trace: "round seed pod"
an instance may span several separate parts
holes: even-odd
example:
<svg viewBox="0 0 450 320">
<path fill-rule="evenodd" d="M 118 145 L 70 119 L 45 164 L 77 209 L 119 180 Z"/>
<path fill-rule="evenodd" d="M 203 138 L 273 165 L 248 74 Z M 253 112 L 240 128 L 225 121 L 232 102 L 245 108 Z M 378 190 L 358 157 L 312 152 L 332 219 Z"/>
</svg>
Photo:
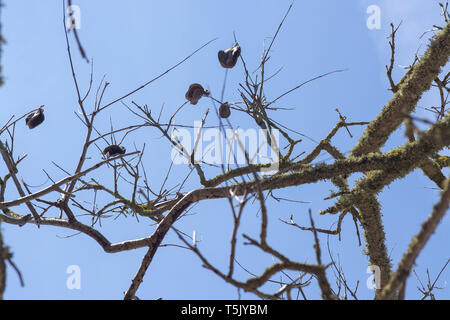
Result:
<svg viewBox="0 0 450 320">
<path fill-rule="evenodd" d="M 222 67 L 227 68 L 233 68 L 236 64 L 241 52 L 241 50 L 240 46 L 236 43 L 234 46 L 228 49 L 224 50 L 220 50 L 218 53 L 218 58 L 220 63 Z"/>
<path fill-rule="evenodd" d="M 200 84 L 196 83 L 190 85 L 188 90 L 185 95 L 185 97 L 192 105 L 196 105 L 202 96 L 210 94 L 209 93 L 209 91 L 205 90 Z"/>
<path fill-rule="evenodd" d="M 121 154 L 125 154 L 126 150 L 125 147 L 113 144 L 113 145 L 108 146 L 103 150 L 103 154 L 107 156 L 105 157 L 112 157 Z"/>
<path fill-rule="evenodd" d="M 221 118 L 227 118 L 229 117 L 231 113 L 229 104 L 226 102 L 222 104 L 221 104 L 219 108 L 219 114 Z"/>
<path fill-rule="evenodd" d="M 42 123 L 45 119 L 43 107 L 42 105 L 37 111 L 27 116 L 25 120 L 27 126 L 31 129 L 32 129 L 36 127 Z"/>
</svg>

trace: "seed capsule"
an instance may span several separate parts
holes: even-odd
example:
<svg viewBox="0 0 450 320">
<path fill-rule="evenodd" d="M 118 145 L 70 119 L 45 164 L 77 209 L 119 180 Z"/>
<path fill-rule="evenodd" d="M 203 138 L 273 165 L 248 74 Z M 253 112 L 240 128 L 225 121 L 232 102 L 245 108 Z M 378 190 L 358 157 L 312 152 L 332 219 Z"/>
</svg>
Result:
<svg viewBox="0 0 450 320">
<path fill-rule="evenodd" d="M 124 147 L 117 145 L 110 145 L 103 150 L 103 154 L 107 156 L 105 157 L 112 157 L 121 154 L 125 154 L 126 150 L 125 147 Z"/>
<path fill-rule="evenodd" d="M 234 46 L 228 49 L 224 50 L 220 50 L 218 53 L 218 58 L 221 65 L 225 68 L 233 68 L 236 64 L 241 52 L 241 50 L 240 46 L 236 43 Z"/>
<path fill-rule="evenodd" d="M 42 123 L 45 119 L 43 108 L 42 107 L 44 106 L 41 106 L 37 111 L 27 116 L 25 120 L 27 126 L 31 129 L 35 128 L 36 127 Z"/>
<path fill-rule="evenodd" d="M 231 113 L 229 104 L 226 102 L 222 104 L 221 104 L 219 108 L 219 114 L 221 118 L 227 118 L 229 117 Z"/>
<path fill-rule="evenodd" d="M 185 95 L 185 97 L 192 105 L 196 105 L 202 96 L 207 95 L 205 96 L 209 95 L 209 91 L 204 89 L 200 84 L 196 83 L 190 85 L 188 90 Z"/>
</svg>

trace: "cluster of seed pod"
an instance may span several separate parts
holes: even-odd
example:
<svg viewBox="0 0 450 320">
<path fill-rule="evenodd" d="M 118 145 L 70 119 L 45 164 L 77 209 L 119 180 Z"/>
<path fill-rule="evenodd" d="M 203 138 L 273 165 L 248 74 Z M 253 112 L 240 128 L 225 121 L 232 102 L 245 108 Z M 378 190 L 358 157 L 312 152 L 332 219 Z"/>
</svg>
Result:
<svg viewBox="0 0 450 320">
<path fill-rule="evenodd" d="M 44 113 L 43 106 L 40 106 L 38 110 L 33 113 L 29 114 L 25 119 L 25 122 L 29 129 L 32 129 L 36 127 L 42 123 L 45 119 Z"/>
<path fill-rule="evenodd" d="M 125 154 L 126 150 L 126 148 L 125 147 L 113 144 L 114 145 L 110 145 L 105 148 L 102 153 L 108 158 L 111 157 L 122 154 Z"/>
<path fill-rule="evenodd" d="M 200 84 L 196 83 L 190 85 L 188 91 L 186 92 L 185 97 L 192 105 L 196 105 L 200 99 L 201 97 L 209 95 L 209 91 L 204 89 Z"/>
<path fill-rule="evenodd" d="M 241 52 L 240 46 L 236 43 L 233 47 L 225 50 L 220 50 L 218 53 L 218 59 L 222 67 L 227 68 L 233 68 L 236 64 Z M 201 85 L 197 83 L 192 83 L 189 87 L 188 91 L 186 92 L 185 97 L 192 105 L 196 105 L 201 98 L 209 95 L 209 91 L 204 89 Z M 221 118 L 228 118 L 231 113 L 229 104 L 226 102 L 221 104 L 219 108 L 219 114 Z"/>
<path fill-rule="evenodd" d="M 230 107 L 228 103 L 229 102 L 224 102 L 226 103 L 222 103 L 219 108 L 219 114 L 221 118 L 228 118 L 231 114 Z"/>
<path fill-rule="evenodd" d="M 42 123 L 45 119 L 44 113 L 43 106 L 40 106 L 37 111 L 31 113 L 25 118 L 25 122 L 27 126 L 31 129 L 33 129 Z M 125 147 L 113 144 L 113 145 L 108 146 L 104 149 L 102 153 L 108 158 L 111 157 L 121 154 L 125 154 L 126 150 Z"/>
<path fill-rule="evenodd" d="M 241 52 L 241 50 L 240 46 L 236 43 L 234 46 L 228 49 L 224 50 L 220 50 L 218 53 L 218 58 L 221 65 L 225 68 L 233 68 L 236 64 Z"/>
</svg>

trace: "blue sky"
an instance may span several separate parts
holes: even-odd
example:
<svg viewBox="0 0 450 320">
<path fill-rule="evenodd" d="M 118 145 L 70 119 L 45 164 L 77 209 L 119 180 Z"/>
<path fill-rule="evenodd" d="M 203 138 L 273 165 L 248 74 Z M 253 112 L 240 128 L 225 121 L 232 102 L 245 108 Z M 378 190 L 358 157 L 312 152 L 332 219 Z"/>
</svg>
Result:
<svg viewBox="0 0 450 320">
<path fill-rule="evenodd" d="M 313 82 L 280 100 L 278 106 L 296 109 L 270 113 L 275 120 L 318 141 L 325 137 L 338 120 L 335 107 L 351 121 L 371 121 L 392 96 L 384 70 L 390 59 L 388 40 L 391 22 L 402 23 L 397 40 L 397 58 L 393 76 L 399 81 L 405 71 L 401 67 L 412 63 L 415 53 L 426 50 L 429 36 L 419 37 L 434 24 L 442 24 L 438 1 L 402 0 L 367 1 L 296 1 L 275 43 L 266 72 L 270 74 L 283 67 L 282 71 L 264 89 L 269 100 L 315 76 L 337 69 L 348 69 Z M 210 89 L 213 96 L 219 99 L 225 72 L 217 62 L 217 51 L 232 46 L 235 32 L 250 71 L 257 68 L 265 40 L 273 35 L 290 3 L 286 0 L 270 1 L 137 1 L 122 2 L 86 1 L 72 1 L 81 8 L 81 28 L 78 32 L 87 54 L 94 62 L 94 90 L 104 75 L 110 85 L 104 96 L 105 103 L 114 100 L 164 71 L 213 38 L 218 39 L 162 78 L 125 100 L 147 105 L 156 115 L 164 103 L 164 120 L 184 102 L 184 95 L 189 84 L 197 82 Z M 37 190 L 49 184 L 43 168 L 57 181 L 65 176 L 51 161 L 70 171 L 76 167 L 85 131 L 75 114 L 78 107 L 65 44 L 61 1 L 5 1 L 1 19 L 6 40 L 2 60 L 5 84 L 0 90 L 0 123 L 7 121 L 11 115 L 19 116 L 45 103 L 46 122 L 32 131 L 21 125 L 16 128 L 15 155 L 29 154 L 20 167 L 20 175 Z M 2 224 L 5 240 L 14 254 L 14 260 L 24 276 L 25 288 L 21 287 L 13 270 L 9 268 L 5 299 L 121 299 L 140 265 L 145 249 L 108 255 L 89 237 L 53 227 L 28 225 L 21 228 Z M 200 260 L 187 250 L 169 246 L 159 249 L 137 294 L 143 299 L 236 299 L 238 291 L 201 266 Z M 438 199 L 438 192 L 420 171 L 414 171 L 403 180 L 395 182 L 380 194 L 388 248 L 395 268 L 409 242 Z M 297 224 L 308 225 L 308 208 L 316 213 L 334 203 L 323 199 L 333 187 L 328 181 L 275 192 L 277 196 L 309 202 L 305 204 L 269 201 L 269 242 L 293 259 L 315 263 L 311 234 L 298 231 L 279 222 L 293 214 Z M 190 235 L 196 229 L 201 239 L 198 247 L 209 259 L 223 270 L 227 267 L 232 222 L 227 200 L 207 201 L 194 207 L 176 226 Z M 374 292 L 366 287 L 368 262 L 357 242 L 352 219 L 345 218 L 342 241 L 330 239 L 330 246 L 335 258 L 339 257 L 349 282 L 353 288 L 358 280 L 360 298 L 371 298 Z M 152 188 L 159 188 L 170 165 L 170 145 L 154 130 L 147 128 L 123 140 L 129 151 L 146 144 L 145 164 Z M 447 216 L 417 260 L 416 271 L 424 282 L 427 268 L 435 276 L 449 257 L 449 252 L 441 246 L 447 242 L 450 220 Z M 113 242 L 145 237 L 155 230 L 150 220 L 121 217 L 104 221 L 100 230 Z M 243 244 L 243 238 L 239 236 L 238 261 L 252 272 L 261 272 L 273 263 L 273 258 Z M 109 108 L 95 126 L 102 132 L 108 132 L 111 118 L 115 128 L 136 123 L 138 119 L 118 103 Z M 201 99 L 198 105 L 185 107 L 176 118 L 177 122 L 190 125 L 201 119 L 206 109 L 212 106 L 209 99 Z M 72 34 L 69 34 L 76 72 L 82 92 L 88 87 L 90 67 L 79 55 Z M 245 79 L 241 62 L 228 72 L 225 100 L 236 101 L 238 84 Z M 353 127 L 351 139 L 343 129 L 332 141 L 343 152 L 349 151 L 364 129 Z M 240 231 L 257 236 L 257 206 L 252 206 L 246 211 Z M 381 10 L 381 29 L 369 30 L 366 26 L 367 6 L 377 4 Z M 81 290 L 68 290 L 66 268 L 77 264 L 81 271 Z M 168 180 L 169 187 L 179 183 L 189 170 L 186 166 L 176 166 Z M 387 150 L 405 142 L 402 129 L 397 131 L 382 150 Z M 337 218 L 315 214 L 316 227 L 329 228 Z M 233 114 L 231 120 L 234 125 L 244 128 L 253 126 L 243 115 Z M 111 181 L 111 170 L 105 167 L 92 176 L 106 183 Z M 102 158 L 96 147 L 90 149 L 86 166 L 93 165 Z M 417 298 L 416 281 L 413 275 L 407 285 L 408 298 Z M 437 104 L 436 94 L 425 94 L 418 107 Z M 315 144 L 305 138 L 295 150 L 309 152 Z M 196 175 L 192 175 L 184 191 L 200 186 Z M 320 297 L 314 282 L 306 291 L 311 299 Z M 180 244 L 173 232 L 168 234 L 164 244 Z M 249 277 L 245 271 L 236 266 L 236 275 L 241 281 Z M 449 288 L 437 292 L 437 298 L 450 298 Z M 325 262 L 330 261 L 326 251 L 326 237 L 321 237 Z M 432 119 L 433 115 L 419 107 L 416 114 Z M 12 200 L 18 194 L 9 186 L 5 197 Z M 207 124 L 216 125 L 218 120 L 211 113 Z M 447 269 L 439 282 L 443 286 L 450 273 Z M 321 155 L 317 161 L 328 161 L 328 155 Z M 242 298 L 256 298 L 251 294 L 242 293 Z M 265 287 L 266 291 L 276 290 L 276 285 Z M 92 97 L 88 102 L 88 109 L 95 103 Z M 212 178 L 213 170 L 207 170 L 207 175 Z M 16 212 L 27 213 L 21 206 Z M 47 198 L 54 201 L 57 195 Z"/>
</svg>

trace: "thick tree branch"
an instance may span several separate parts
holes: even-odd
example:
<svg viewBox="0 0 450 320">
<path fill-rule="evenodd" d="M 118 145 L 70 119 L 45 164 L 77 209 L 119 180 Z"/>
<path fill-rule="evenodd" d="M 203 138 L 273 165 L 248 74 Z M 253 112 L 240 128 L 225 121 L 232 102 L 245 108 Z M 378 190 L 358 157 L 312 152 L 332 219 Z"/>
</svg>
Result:
<svg viewBox="0 0 450 320">
<path fill-rule="evenodd" d="M 402 122 L 409 113 L 413 111 L 422 94 L 429 89 L 432 83 L 439 73 L 441 69 L 447 62 L 450 55 L 450 24 L 447 24 L 445 28 L 435 36 L 424 55 L 418 62 L 400 85 L 394 96 L 386 105 L 378 116 L 376 120 L 372 121 L 366 129 L 364 135 L 359 141 L 352 151 L 352 156 L 358 156 L 377 151 L 387 140 L 389 136 Z"/>
</svg>

